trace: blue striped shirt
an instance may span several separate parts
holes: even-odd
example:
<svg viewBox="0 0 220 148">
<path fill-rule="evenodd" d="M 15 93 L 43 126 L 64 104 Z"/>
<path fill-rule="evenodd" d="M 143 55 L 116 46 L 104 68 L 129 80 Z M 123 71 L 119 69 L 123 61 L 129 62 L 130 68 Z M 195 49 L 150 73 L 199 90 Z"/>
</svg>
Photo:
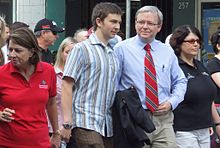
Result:
<svg viewBox="0 0 220 148">
<path fill-rule="evenodd" d="M 70 77 L 74 79 L 75 83 L 75 88 L 73 94 L 73 123 L 74 127 L 79 127 L 88 129 L 93 130 L 99 133 L 104 136 L 108 137 L 113 136 L 112 117 L 111 107 L 113 103 L 115 95 L 116 87 L 116 76 L 118 69 L 118 64 L 113 50 L 110 45 L 106 46 L 98 40 L 95 34 L 91 34 L 87 40 L 77 44 L 75 46 L 68 57 L 64 70 L 64 76 Z M 105 133 L 105 128 L 107 129 L 107 133 Z"/>
<path fill-rule="evenodd" d="M 180 102 L 183 101 L 187 83 L 187 79 L 185 78 L 184 74 L 178 64 L 178 60 L 174 53 L 173 49 L 171 47 L 164 44 L 157 40 L 154 40 L 150 43 L 151 47 L 151 53 L 154 61 L 156 72 L 156 76 L 158 87 L 158 96 L 160 104 L 166 101 L 170 102 L 172 106 L 172 109 L 175 109 Z M 138 35 L 136 36 L 121 42 L 117 44 L 114 48 L 115 52 L 118 57 L 120 66 L 119 67 L 120 71 L 118 75 L 118 89 L 123 90 L 132 86 L 134 86 L 137 90 L 142 103 L 143 108 L 147 108 L 145 103 L 146 101 L 145 87 L 144 68 L 144 57 L 146 53 L 144 49 L 145 43 L 141 41 Z"/>
</svg>

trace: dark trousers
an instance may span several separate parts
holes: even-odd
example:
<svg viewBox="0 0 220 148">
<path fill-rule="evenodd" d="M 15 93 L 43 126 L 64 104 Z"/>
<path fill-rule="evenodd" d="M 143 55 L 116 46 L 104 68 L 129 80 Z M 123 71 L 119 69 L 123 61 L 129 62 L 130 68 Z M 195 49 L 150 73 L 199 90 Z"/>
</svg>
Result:
<svg viewBox="0 0 220 148">
<path fill-rule="evenodd" d="M 74 134 L 73 133 L 73 129 L 72 131 L 72 135 L 71 133 L 72 136 L 70 138 L 69 143 L 67 143 L 67 147 L 65 148 L 78 148 L 76 143 Z M 49 133 L 50 138 L 52 135 L 52 133 Z"/>
<path fill-rule="evenodd" d="M 67 143 L 67 148 L 78 148 L 75 140 L 75 135 L 73 133 L 73 129 L 71 133 L 73 134 L 71 134 L 72 136 L 71 135 L 68 145 Z"/>
<path fill-rule="evenodd" d="M 74 135 L 76 143 L 78 148 L 113 148 L 113 138 L 111 137 L 104 137 L 98 133 L 92 130 L 89 130 L 81 128 L 74 128 L 72 134 Z"/>
</svg>

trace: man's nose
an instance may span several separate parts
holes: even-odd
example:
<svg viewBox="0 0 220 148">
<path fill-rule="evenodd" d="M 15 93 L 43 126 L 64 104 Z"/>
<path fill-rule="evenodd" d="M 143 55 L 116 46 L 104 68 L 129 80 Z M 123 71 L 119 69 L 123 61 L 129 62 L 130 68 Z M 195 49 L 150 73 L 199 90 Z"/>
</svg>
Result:
<svg viewBox="0 0 220 148">
<path fill-rule="evenodd" d="M 120 29 L 120 23 L 118 23 L 115 25 L 115 28 L 118 32 Z"/>
</svg>

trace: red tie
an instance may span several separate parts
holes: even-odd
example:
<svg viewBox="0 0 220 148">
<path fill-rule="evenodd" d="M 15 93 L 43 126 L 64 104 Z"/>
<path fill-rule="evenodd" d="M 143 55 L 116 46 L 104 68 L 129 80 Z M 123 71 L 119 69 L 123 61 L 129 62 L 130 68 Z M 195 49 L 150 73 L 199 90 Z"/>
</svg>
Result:
<svg viewBox="0 0 220 148">
<path fill-rule="evenodd" d="M 146 104 L 147 108 L 154 112 L 156 108 L 157 108 L 159 104 L 158 99 L 158 91 L 157 86 L 156 73 L 154 64 L 153 59 L 151 55 L 150 50 L 151 49 L 150 44 L 148 44 L 143 48 L 146 50 L 145 61 L 144 59 L 145 71 L 144 70 L 145 78 L 145 84 L 146 100 Z"/>
</svg>

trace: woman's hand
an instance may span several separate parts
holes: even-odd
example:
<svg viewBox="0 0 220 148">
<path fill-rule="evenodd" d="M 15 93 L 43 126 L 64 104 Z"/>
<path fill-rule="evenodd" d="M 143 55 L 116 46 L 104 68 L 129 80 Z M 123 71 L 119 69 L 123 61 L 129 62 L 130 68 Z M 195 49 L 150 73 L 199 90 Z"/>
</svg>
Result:
<svg viewBox="0 0 220 148">
<path fill-rule="evenodd" d="M 51 144 L 51 148 L 59 148 L 60 147 L 61 139 L 60 131 L 59 133 L 55 132 L 57 133 L 53 133 L 50 140 Z"/>
<path fill-rule="evenodd" d="M 10 108 L 6 108 L 2 111 L 0 111 L 0 121 L 8 122 L 12 122 L 11 121 L 15 119 L 11 116 L 14 114 L 15 114 L 15 110 L 9 109 Z"/>
</svg>

